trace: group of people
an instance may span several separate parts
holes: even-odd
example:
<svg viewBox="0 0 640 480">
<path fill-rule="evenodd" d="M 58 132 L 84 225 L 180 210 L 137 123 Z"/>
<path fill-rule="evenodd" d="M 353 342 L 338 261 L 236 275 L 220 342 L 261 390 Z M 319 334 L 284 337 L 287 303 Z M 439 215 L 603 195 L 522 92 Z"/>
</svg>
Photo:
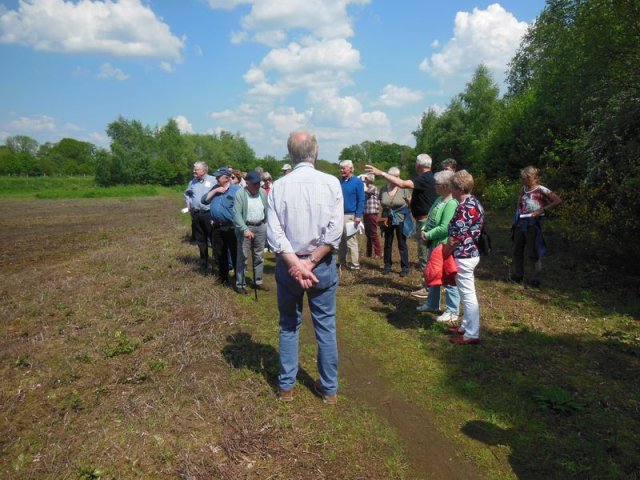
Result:
<svg viewBox="0 0 640 480">
<path fill-rule="evenodd" d="M 193 169 L 193 177 L 184 193 L 187 208 L 191 215 L 193 237 L 199 248 L 200 266 L 204 273 L 208 271 L 209 257 L 209 245 L 211 245 L 217 273 L 217 281 L 221 284 L 229 284 L 231 270 L 235 271 L 235 291 L 241 294 L 247 294 L 246 268 L 248 257 L 252 257 L 254 289 L 268 291 L 263 282 L 264 264 L 264 253 L 266 245 L 266 223 L 267 195 L 271 188 L 272 178 L 270 174 L 256 169 L 245 174 L 231 167 L 220 167 L 209 176 L 207 163 L 199 161 L 195 163 Z M 291 169 L 286 164 L 282 170 L 284 175 Z"/>
<path fill-rule="evenodd" d="M 385 275 L 392 271 L 392 244 L 395 236 L 400 256 L 400 276 L 407 276 L 410 270 L 407 237 L 415 231 L 418 239 L 419 268 L 424 278 L 423 288 L 411 293 L 425 301 L 417 311 L 438 313 L 437 321 L 450 323 L 451 343 L 459 345 L 480 343 L 480 316 L 473 272 L 481 259 L 477 242 L 484 227 L 484 210 L 478 199 L 472 195 L 475 180 L 467 170 L 456 171 L 456 160 L 448 159 L 442 163 L 442 170 L 433 174 L 431 156 L 422 153 L 415 159 L 416 176 L 408 180 L 401 179 L 399 168 L 393 167 L 386 172 L 367 164 L 363 178 L 354 175 L 353 163 L 347 159 L 340 163 L 340 179 L 316 170 L 318 143 L 312 132 L 291 132 L 287 144 L 292 166 L 286 164 L 281 178 L 265 186 L 264 178 L 255 170 L 244 177 L 245 187 L 232 184 L 230 169 L 222 167 L 209 176 L 205 165 L 199 162 L 194 165 L 194 177 L 186 192 L 201 260 L 207 258 L 207 228 L 211 228 L 220 281 L 228 281 L 229 257 L 235 259 L 236 291 L 246 294 L 246 263 L 250 252 L 253 256 L 255 286 L 263 289 L 263 255 L 265 244 L 276 256 L 277 301 L 280 315 L 280 347 L 279 400 L 293 401 L 298 364 L 298 343 L 303 300 L 306 293 L 318 345 L 318 380 L 313 387 L 325 403 L 337 403 L 338 379 L 337 375 L 338 359 L 336 336 L 336 295 L 341 267 L 352 270 L 360 270 L 357 234 L 363 230 L 367 236 L 367 257 L 383 258 Z M 532 262 L 534 275 L 532 284 L 539 285 L 540 259 L 544 253 L 541 224 L 545 211 L 561 203 L 560 197 L 538 183 L 538 172 L 533 166 L 522 170 L 523 185 L 513 226 L 514 258 L 511 277 L 513 281 L 523 282 L 525 258 Z M 379 191 L 375 185 L 375 176 L 382 176 L 388 183 Z M 441 309 L 441 291 L 446 294 L 445 309 Z M 379 227 L 384 239 L 384 250 L 380 247 Z M 462 319 L 458 325 L 460 302 L 463 306 Z"/>
</svg>

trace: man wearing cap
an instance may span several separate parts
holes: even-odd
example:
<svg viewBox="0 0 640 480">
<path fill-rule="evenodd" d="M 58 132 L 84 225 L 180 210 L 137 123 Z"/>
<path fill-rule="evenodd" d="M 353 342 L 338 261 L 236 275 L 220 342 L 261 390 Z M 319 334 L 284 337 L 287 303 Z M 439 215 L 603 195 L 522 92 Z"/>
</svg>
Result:
<svg viewBox="0 0 640 480">
<path fill-rule="evenodd" d="M 342 192 L 337 178 L 314 169 L 318 153 L 318 146 L 315 136 L 308 132 L 292 132 L 289 137 L 287 146 L 294 167 L 291 173 L 276 180 L 268 196 L 267 225 L 267 237 L 272 250 L 277 253 L 276 268 L 277 298 L 280 317 L 280 347 L 279 400 L 292 402 L 298 369 L 298 349 L 299 333 L 302 323 L 302 303 L 306 293 L 318 347 L 317 362 L 320 379 L 315 384 L 316 391 L 326 404 L 337 403 L 338 375 L 338 358 L 336 332 L 336 297 L 338 278 L 333 252 L 338 247 L 343 229 Z"/>
<path fill-rule="evenodd" d="M 291 172 L 292 168 L 290 164 L 285 164 L 281 169 L 283 176 L 286 175 Z"/>
<path fill-rule="evenodd" d="M 208 174 L 208 165 L 204 162 L 200 161 L 193 164 L 193 178 L 189 183 L 184 193 L 185 200 L 191 216 L 192 222 L 192 230 L 199 249 L 200 258 L 199 263 L 201 269 L 206 273 L 208 261 L 208 246 L 211 241 L 212 235 L 212 229 L 210 219 L 210 207 L 201 202 L 202 196 L 214 187 L 217 183 L 216 179 L 212 176 Z"/>
<path fill-rule="evenodd" d="M 254 278 L 254 284 L 257 289 L 268 291 L 267 287 L 263 285 L 264 252 L 266 240 L 266 225 L 267 193 L 260 187 L 261 177 L 257 171 L 249 171 L 245 177 L 246 186 L 236 193 L 234 205 L 234 224 L 237 241 L 236 282 L 235 291 L 241 294 L 247 294 L 246 285 L 246 264 L 250 251 L 252 255 Z"/>
<path fill-rule="evenodd" d="M 220 167 L 214 172 L 218 185 L 203 196 L 201 202 L 206 205 L 210 205 L 212 227 L 213 249 L 218 269 L 218 283 L 223 284 L 228 284 L 229 266 L 229 256 L 235 269 L 237 250 L 237 241 L 233 223 L 235 194 L 242 188 L 230 181 L 232 171 L 226 167 Z"/>
<path fill-rule="evenodd" d="M 353 174 L 353 164 L 351 160 L 344 160 L 339 163 L 341 175 L 340 183 L 342 190 L 344 202 L 343 210 L 345 227 L 339 248 L 338 257 L 339 264 L 353 270 L 360 270 L 359 257 L 358 239 L 355 232 L 348 234 L 346 227 L 347 222 L 353 222 L 355 227 L 357 228 L 363 217 L 365 203 L 364 196 L 364 185 L 361 179 Z M 351 261 L 350 265 L 347 264 L 347 252 Z"/>
</svg>

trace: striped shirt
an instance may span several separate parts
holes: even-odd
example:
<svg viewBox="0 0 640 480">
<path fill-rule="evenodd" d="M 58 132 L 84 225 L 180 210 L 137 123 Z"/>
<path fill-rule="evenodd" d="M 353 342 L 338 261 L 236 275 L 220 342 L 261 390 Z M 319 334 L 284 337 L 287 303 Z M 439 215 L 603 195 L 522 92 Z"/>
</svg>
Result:
<svg viewBox="0 0 640 480">
<path fill-rule="evenodd" d="M 328 244 L 337 250 L 343 233 L 343 199 L 341 186 L 337 178 L 316 170 L 312 164 L 303 162 L 296 165 L 290 173 L 274 182 L 268 196 L 267 225 L 267 236 L 269 244 L 276 253 L 294 253 L 300 255 L 308 255 L 321 245 Z"/>
</svg>

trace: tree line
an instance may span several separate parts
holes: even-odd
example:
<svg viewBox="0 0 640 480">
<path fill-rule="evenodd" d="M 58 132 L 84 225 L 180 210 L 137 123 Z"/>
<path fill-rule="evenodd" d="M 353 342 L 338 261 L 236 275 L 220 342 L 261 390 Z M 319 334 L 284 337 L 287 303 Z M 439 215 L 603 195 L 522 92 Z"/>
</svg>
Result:
<svg viewBox="0 0 640 480">
<path fill-rule="evenodd" d="M 543 182 L 562 196 L 564 203 L 558 214 L 568 237 L 598 250 L 600 255 L 621 259 L 629 265 L 640 260 L 640 244 L 636 240 L 640 232 L 640 201 L 637 193 L 640 188 L 640 3 L 636 0 L 547 0 L 547 4 L 536 22 L 530 27 L 509 66 L 506 95 L 499 99 L 499 89 L 484 66 L 479 66 L 464 91 L 453 98 L 444 112 L 427 111 L 416 131 L 416 152 L 428 152 L 438 161 L 452 156 L 478 178 L 480 185 L 507 185 L 510 180 L 519 180 L 519 169 L 531 164 L 541 169 Z"/>
</svg>

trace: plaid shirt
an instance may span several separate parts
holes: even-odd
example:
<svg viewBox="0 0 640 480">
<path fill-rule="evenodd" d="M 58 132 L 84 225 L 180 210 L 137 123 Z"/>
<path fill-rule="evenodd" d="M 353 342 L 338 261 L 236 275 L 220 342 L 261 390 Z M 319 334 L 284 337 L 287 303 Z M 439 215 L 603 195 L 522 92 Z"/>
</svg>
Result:
<svg viewBox="0 0 640 480">
<path fill-rule="evenodd" d="M 378 214 L 380 207 L 379 192 L 377 188 L 373 185 L 365 185 L 365 205 L 364 214 Z"/>
</svg>

